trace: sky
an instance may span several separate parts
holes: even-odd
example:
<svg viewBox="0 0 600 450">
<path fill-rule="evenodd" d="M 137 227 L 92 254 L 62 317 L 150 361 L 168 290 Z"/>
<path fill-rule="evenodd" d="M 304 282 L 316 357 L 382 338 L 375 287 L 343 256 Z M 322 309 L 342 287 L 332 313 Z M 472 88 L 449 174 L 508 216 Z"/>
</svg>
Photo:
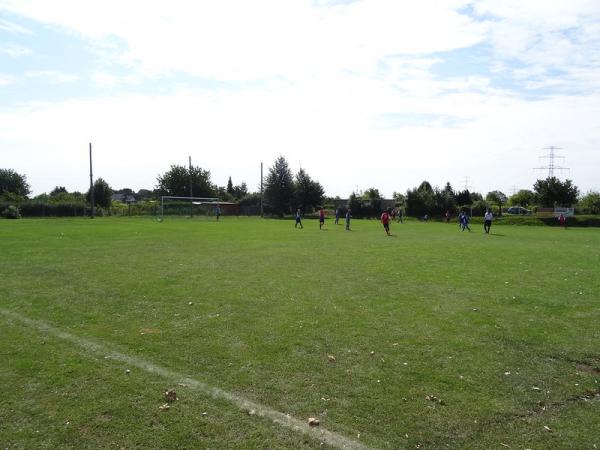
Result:
<svg viewBox="0 0 600 450">
<path fill-rule="evenodd" d="M 557 146 L 555 165 L 570 168 L 554 175 L 573 180 L 582 192 L 600 189 L 600 1 L 596 0 L 195 0 L 0 0 L 0 166 L 25 174 L 35 196 L 62 185 L 70 191 L 85 191 L 89 186 L 89 142 L 93 147 L 94 177 L 103 177 L 113 188 L 154 189 L 157 177 L 174 164 L 192 163 L 210 171 L 213 183 L 224 187 L 230 175 L 234 184 L 246 182 L 250 190 L 259 189 L 261 161 L 267 171 L 281 154 L 295 173 L 300 167 L 324 186 L 327 196 L 345 196 L 374 186 L 386 197 L 419 185 L 424 179 L 441 188 L 449 181 L 456 190 L 512 192 L 531 188 L 536 179 L 548 176 L 548 170 L 533 170 L 548 165 L 548 147 Z"/>
</svg>

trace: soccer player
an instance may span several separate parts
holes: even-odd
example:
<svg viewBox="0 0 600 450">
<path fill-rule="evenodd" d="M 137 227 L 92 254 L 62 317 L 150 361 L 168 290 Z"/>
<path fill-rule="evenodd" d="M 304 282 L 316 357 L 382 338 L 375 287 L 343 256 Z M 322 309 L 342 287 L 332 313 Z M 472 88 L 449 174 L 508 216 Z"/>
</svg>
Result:
<svg viewBox="0 0 600 450">
<path fill-rule="evenodd" d="M 492 223 L 493 217 L 493 215 L 489 209 L 487 209 L 485 214 L 484 217 L 484 230 L 486 234 L 489 234 Z"/>
<path fill-rule="evenodd" d="M 338 208 L 336 208 L 335 213 L 335 222 L 334 222 L 337 226 L 339 223 L 340 213 L 340 209 Z"/>
<path fill-rule="evenodd" d="M 325 221 L 325 213 L 323 207 L 321 207 L 319 211 L 319 227 L 321 230 L 324 225 Z"/>
<path fill-rule="evenodd" d="M 348 207 L 345 217 L 345 229 L 349 231 L 350 229 L 351 210 L 350 208 L 349 208 Z"/>
<path fill-rule="evenodd" d="M 221 213 L 221 209 L 219 204 L 217 204 L 215 209 L 216 219 L 218 223 Z"/>
<path fill-rule="evenodd" d="M 390 218 L 389 211 L 390 213 L 390 208 L 387 209 L 389 210 L 384 210 L 384 212 L 382 213 L 380 221 L 382 223 L 387 235 L 390 236 L 389 225 Z"/>
<path fill-rule="evenodd" d="M 469 216 L 465 213 L 463 213 L 462 220 L 462 231 L 466 230 L 467 228 L 470 233 L 471 231 L 471 230 L 469 226 L 469 220 L 470 220 Z"/>
<path fill-rule="evenodd" d="M 303 226 L 301 220 L 301 213 L 300 209 L 297 209 L 295 217 L 295 227 L 296 229 L 299 224 L 301 228 L 302 230 L 303 228 Z"/>
<path fill-rule="evenodd" d="M 559 224 L 565 228 L 566 230 L 566 218 L 562 212 L 558 218 Z"/>
</svg>

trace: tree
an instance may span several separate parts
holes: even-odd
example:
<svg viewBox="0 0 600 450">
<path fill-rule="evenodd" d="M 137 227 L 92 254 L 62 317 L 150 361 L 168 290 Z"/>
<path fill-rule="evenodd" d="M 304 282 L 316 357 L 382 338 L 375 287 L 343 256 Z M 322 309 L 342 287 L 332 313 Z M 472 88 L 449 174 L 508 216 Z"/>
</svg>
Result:
<svg viewBox="0 0 600 450">
<path fill-rule="evenodd" d="M 10 194 L 14 194 L 10 197 L 19 197 L 26 198 L 30 192 L 30 187 L 26 180 L 26 176 L 18 173 L 11 169 L 0 169 L 0 196 L 7 196 Z"/>
<path fill-rule="evenodd" d="M 71 198 L 75 201 L 80 202 L 84 202 L 86 197 L 85 194 L 82 193 L 78 191 L 74 191 L 70 193 L 69 194 L 70 198 Z"/>
<path fill-rule="evenodd" d="M 473 202 L 470 206 L 470 211 L 472 215 L 477 216 L 481 216 L 485 214 L 486 210 L 490 209 L 491 208 L 490 204 L 486 201 L 482 199 L 478 199 L 473 201 Z"/>
<path fill-rule="evenodd" d="M 233 188 L 234 192 L 234 197 L 239 200 L 243 198 L 248 195 L 248 190 L 247 186 L 245 182 L 243 182 L 239 185 L 237 185 Z"/>
<path fill-rule="evenodd" d="M 486 201 L 491 203 L 494 204 L 498 205 L 499 209 L 500 215 L 502 215 L 502 205 L 506 203 L 507 202 L 507 198 L 505 194 L 500 191 L 497 190 L 489 192 L 486 196 Z"/>
<path fill-rule="evenodd" d="M 469 205 L 472 204 L 473 200 L 470 191 L 467 189 L 464 190 L 459 192 L 455 197 L 456 203 L 461 206 L 465 205 Z"/>
<path fill-rule="evenodd" d="M 590 191 L 578 201 L 578 208 L 582 213 L 587 214 L 600 214 L 600 192 Z"/>
<path fill-rule="evenodd" d="M 228 180 L 227 186 L 226 188 L 227 194 L 228 192 L 231 196 L 235 196 L 235 193 L 231 177 L 231 175 Z"/>
<path fill-rule="evenodd" d="M 363 205 L 364 213 L 366 216 L 370 217 L 374 215 L 377 216 L 381 211 L 381 195 L 379 190 L 373 187 L 369 187 L 363 194 L 362 199 L 368 201 Z"/>
<path fill-rule="evenodd" d="M 475 192 L 471 192 L 470 194 L 472 202 L 480 201 L 484 201 L 482 194 Z"/>
<path fill-rule="evenodd" d="M 94 195 L 94 199 L 95 205 L 106 208 L 110 207 L 111 201 L 111 197 L 113 192 L 107 182 L 101 178 L 99 178 L 93 183 Z M 91 202 L 91 188 L 87 193 L 86 198 L 88 202 Z"/>
<path fill-rule="evenodd" d="M 304 212 L 308 212 L 322 204 L 324 197 L 324 190 L 321 184 L 312 180 L 305 170 L 301 168 L 295 176 L 295 200 L 297 208 L 302 208 Z"/>
<path fill-rule="evenodd" d="M 432 192 L 433 190 L 432 186 L 431 185 L 428 181 L 423 181 L 418 188 L 418 190 L 423 191 L 428 191 Z"/>
<path fill-rule="evenodd" d="M 227 187 L 223 186 L 216 186 L 215 189 L 216 197 L 221 200 L 228 202 L 234 201 L 235 200 L 233 196 L 227 191 Z"/>
<path fill-rule="evenodd" d="M 421 217 L 426 214 L 430 215 L 433 214 L 436 209 L 436 194 L 428 181 L 423 181 L 419 187 L 411 190 L 407 190 L 406 197 L 406 213 L 412 216 Z"/>
<path fill-rule="evenodd" d="M 67 189 L 63 186 L 56 186 L 50 193 L 49 195 L 52 197 L 58 197 L 62 195 L 60 194 L 68 194 L 68 193 Z"/>
<path fill-rule="evenodd" d="M 192 183 L 192 194 L 196 197 L 214 197 L 215 193 L 215 189 L 210 180 L 210 172 L 201 168 L 196 166 L 189 167 L 178 165 L 171 165 L 171 169 L 164 174 L 157 177 L 157 188 L 161 195 L 188 197 L 190 194 L 190 178 Z"/>
<path fill-rule="evenodd" d="M 534 204 L 535 200 L 535 194 L 530 190 L 522 189 L 512 195 L 508 198 L 508 204 L 512 206 L 520 206 L 526 208 Z"/>
<path fill-rule="evenodd" d="M 134 196 L 136 195 L 134 191 L 130 188 L 124 188 L 117 190 L 113 191 L 114 194 L 122 194 L 126 196 Z"/>
<path fill-rule="evenodd" d="M 437 187 L 432 187 L 429 182 L 424 181 L 417 187 L 407 191 L 405 201 L 407 213 L 413 216 L 421 217 L 426 214 L 431 216 L 435 215 L 440 216 L 444 216 L 446 212 L 455 213 L 457 209 L 455 194 L 449 182 L 442 190 Z"/>
<path fill-rule="evenodd" d="M 373 187 L 368 188 L 365 192 L 363 192 L 362 198 L 365 200 L 377 200 L 381 198 L 381 194 L 380 194 L 379 190 Z"/>
<path fill-rule="evenodd" d="M 153 197 L 153 193 L 151 190 L 145 189 L 141 189 L 136 193 L 137 197 L 143 200 L 144 199 L 151 198 Z"/>
<path fill-rule="evenodd" d="M 404 209 L 404 208 L 406 205 L 406 197 L 404 194 L 397 192 L 393 192 L 392 198 L 393 196 L 393 198 L 400 208 L 400 209 Z"/>
<path fill-rule="evenodd" d="M 447 212 L 453 214 L 457 211 L 457 207 L 454 193 L 451 186 L 449 181 L 444 188 L 444 189 L 440 191 L 436 189 L 434 190 L 436 199 L 436 210 L 443 215 Z"/>
<path fill-rule="evenodd" d="M 267 203 L 270 207 L 273 213 L 283 216 L 283 214 L 290 212 L 294 194 L 294 186 L 292 174 L 286 159 L 281 155 L 269 170 L 265 184 L 264 196 Z"/>
<path fill-rule="evenodd" d="M 85 202 L 85 196 L 79 192 L 69 193 L 67 189 L 63 186 L 56 186 L 50 193 L 49 195 L 44 194 L 44 196 L 37 196 L 34 200 L 44 203 L 48 203 L 56 204 L 67 203 L 76 204 Z"/>
<path fill-rule="evenodd" d="M 349 197 L 348 208 L 352 210 L 351 211 L 352 216 L 358 218 L 362 217 L 362 204 L 360 199 L 360 195 L 358 193 L 352 192 L 350 196 Z"/>
<path fill-rule="evenodd" d="M 544 180 L 537 180 L 534 185 L 534 191 L 536 194 L 536 199 L 541 205 L 546 207 L 565 206 L 570 206 L 576 202 L 579 192 L 577 187 L 573 185 L 571 180 L 567 179 L 565 182 L 561 182 L 557 177 L 549 177 Z"/>
</svg>

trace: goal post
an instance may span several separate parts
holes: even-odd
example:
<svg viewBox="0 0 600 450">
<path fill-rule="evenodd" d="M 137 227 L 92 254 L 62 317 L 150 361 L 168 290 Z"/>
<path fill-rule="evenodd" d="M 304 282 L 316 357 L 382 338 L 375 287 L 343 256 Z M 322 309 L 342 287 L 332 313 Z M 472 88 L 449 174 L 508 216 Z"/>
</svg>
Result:
<svg viewBox="0 0 600 450">
<path fill-rule="evenodd" d="M 215 206 L 219 202 L 218 198 L 196 197 L 172 196 L 161 196 L 160 216 L 162 220 L 164 218 L 165 204 L 165 200 L 173 200 L 186 201 L 186 202 L 198 205 L 215 204 Z"/>
</svg>

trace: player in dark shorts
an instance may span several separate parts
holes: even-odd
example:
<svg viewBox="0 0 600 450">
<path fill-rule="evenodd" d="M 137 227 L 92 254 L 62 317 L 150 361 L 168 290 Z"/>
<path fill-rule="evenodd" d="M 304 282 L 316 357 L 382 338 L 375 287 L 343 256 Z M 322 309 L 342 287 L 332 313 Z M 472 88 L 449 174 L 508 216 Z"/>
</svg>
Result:
<svg viewBox="0 0 600 450">
<path fill-rule="evenodd" d="M 325 220 L 325 216 L 324 209 L 321 207 L 319 211 L 319 227 L 321 230 L 324 225 Z"/>
<path fill-rule="evenodd" d="M 299 224 L 300 226 L 301 230 L 303 227 L 301 220 L 301 213 L 300 209 L 297 209 L 295 219 L 295 228 L 297 228 Z"/>
<path fill-rule="evenodd" d="M 389 213 L 390 209 L 388 207 L 388 210 L 384 211 L 381 216 L 381 223 L 382 223 L 387 235 L 390 236 L 389 225 L 390 218 L 390 214 Z"/>
<path fill-rule="evenodd" d="M 488 208 L 484 216 L 484 231 L 487 235 L 488 234 L 490 233 L 491 225 L 492 225 L 493 215 L 492 213 Z"/>
</svg>

